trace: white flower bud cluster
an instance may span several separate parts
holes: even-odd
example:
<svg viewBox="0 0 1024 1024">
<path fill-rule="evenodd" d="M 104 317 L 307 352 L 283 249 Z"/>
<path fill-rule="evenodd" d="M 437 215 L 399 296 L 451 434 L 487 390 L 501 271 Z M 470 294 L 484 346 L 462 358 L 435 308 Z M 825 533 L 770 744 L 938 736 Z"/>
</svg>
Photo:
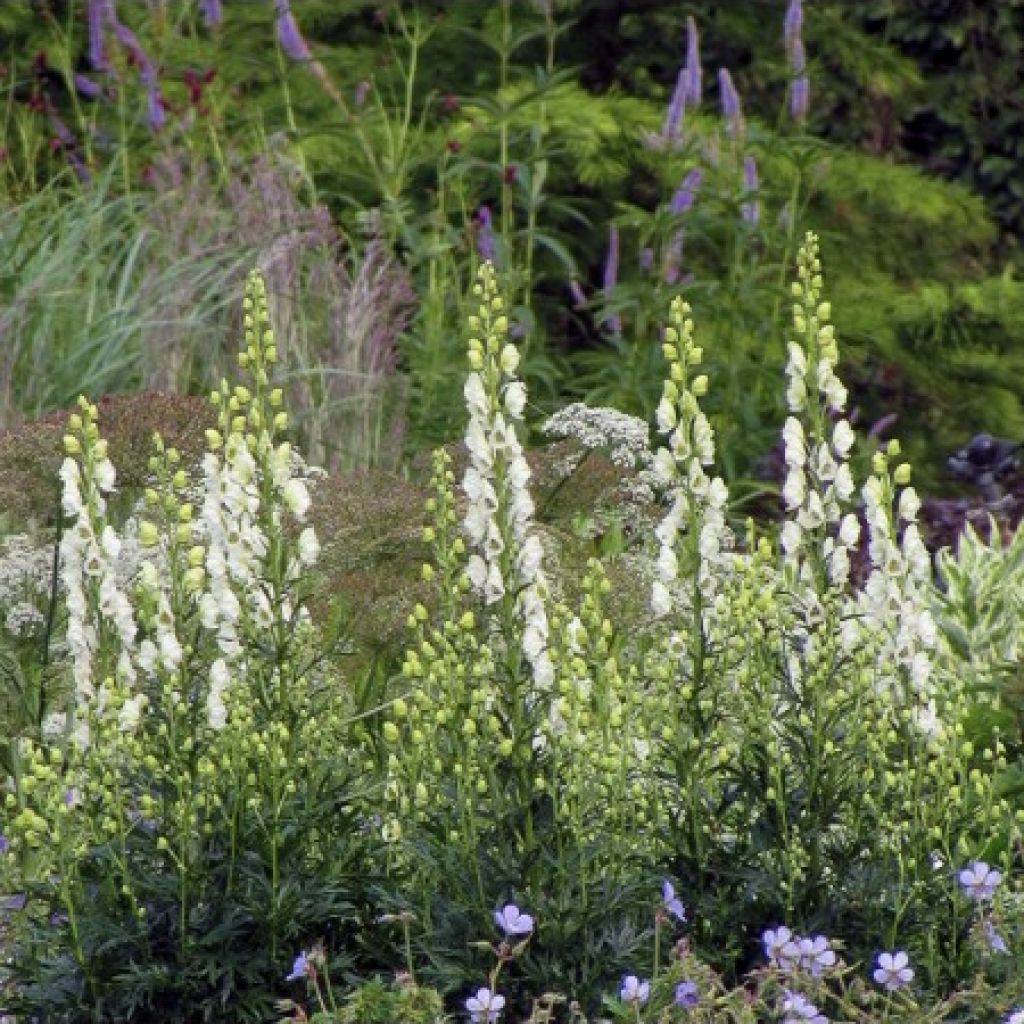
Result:
<svg viewBox="0 0 1024 1024">
<path fill-rule="evenodd" d="M 70 521 L 62 536 L 60 546 L 61 577 L 65 588 L 68 614 L 67 639 L 80 714 L 98 696 L 93 676 L 98 648 L 97 622 L 111 622 L 121 647 L 116 669 L 118 678 L 129 687 L 137 678 L 132 660 L 138 631 L 131 602 L 118 577 L 117 566 L 122 542 L 106 520 L 106 495 L 113 490 L 117 476 L 107 453 L 107 443 L 99 437 L 96 408 L 83 398 L 78 401 L 81 414 L 73 414 L 65 444 L 67 454 L 60 471 L 63 511 Z M 79 727 L 75 733 L 85 742 L 85 732 Z"/>
<path fill-rule="evenodd" d="M 26 534 L 12 534 L 0 541 L 0 610 L 5 610 L 4 623 L 9 634 L 14 637 L 24 637 L 35 633 L 45 622 L 43 611 L 49 599 L 53 556 L 52 546 L 34 546 Z"/>
<path fill-rule="evenodd" d="M 847 461 L 855 439 L 851 426 L 844 417 L 831 421 L 845 410 L 846 390 L 835 373 L 838 354 L 830 306 L 821 299 L 823 284 L 816 236 L 809 232 L 798 256 L 798 280 L 792 285 L 794 339 L 788 343 L 787 378 L 787 400 L 790 412 L 783 429 L 786 474 L 782 494 L 788 516 L 781 530 L 780 543 L 787 561 L 806 582 L 812 569 L 804 556 L 807 536 L 816 537 L 831 585 L 841 589 L 848 581 L 850 569 L 849 550 L 858 543 L 860 528 L 856 516 L 846 510 L 856 488 Z"/>
<path fill-rule="evenodd" d="M 655 530 L 659 545 L 657 576 L 652 586 L 651 607 L 657 618 L 671 613 L 677 601 L 677 581 L 680 577 L 679 542 L 682 536 L 689 538 L 689 569 L 695 574 L 705 605 L 712 606 L 724 565 L 722 554 L 733 545 L 724 517 L 729 493 L 721 477 L 709 478 L 704 467 L 714 464 L 714 437 L 712 427 L 700 407 L 699 398 L 707 392 L 707 377 L 702 374 L 690 379 L 690 370 L 701 363 L 702 351 L 694 342 L 690 307 L 678 296 L 670 308 L 670 325 L 666 328 L 663 350 L 670 367 L 656 415 L 658 431 L 667 437 L 668 446 L 657 449 L 652 466 L 657 481 L 665 490 L 671 508 Z"/>
<path fill-rule="evenodd" d="M 465 439 L 469 460 L 462 487 L 468 500 L 464 526 L 471 548 L 466 570 L 473 587 L 487 605 L 494 605 L 513 593 L 519 618 L 523 625 L 522 647 L 538 685 L 549 688 L 554 674 L 548 650 L 549 627 L 547 613 L 548 583 L 543 570 L 543 549 L 533 523 L 534 505 L 528 488 L 531 475 L 514 423 L 522 418 L 526 401 L 526 387 L 515 377 L 520 353 L 508 340 L 508 322 L 492 265 L 484 263 L 473 291 L 480 299 L 479 315 L 470 318 L 469 360 L 471 368 L 463 391 L 470 416 Z"/>
<path fill-rule="evenodd" d="M 573 438 L 586 450 L 606 450 L 613 464 L 626 469 L 638 469 L 648 466 L 652 459 L 649 443 L 649 428 L 644 420 L 607 407 L 590 407 L 583 403 L 573 403 L 553 414 L 541 428 L 545 434 L 557 438 Z"/>
<path fill-rule="evenodd" d="M 916 694 L 923 700 L 930 696 L 933 652 L 937 644 L 937 629 L 929 604 L 932 570 L 930 557 L 924 545 L 917 522 L 920 501 L 913 487 L 909 486 L 910 466 L 903 462 L 890 474 L 889 460 L 899 454 L 898 442 L 891 442 L 888 451 L 876 453 L 872 475 L 862 488 L 868 531 L 871 571 L 863 589 L 857 596 L 857 613 L 866 628 L 882 638 L 884 656 L 879 663 L 902 666 L 908 674 Z M 896 679 L 881 679 L 882 685 L 895 686 Z"/>
</svg>

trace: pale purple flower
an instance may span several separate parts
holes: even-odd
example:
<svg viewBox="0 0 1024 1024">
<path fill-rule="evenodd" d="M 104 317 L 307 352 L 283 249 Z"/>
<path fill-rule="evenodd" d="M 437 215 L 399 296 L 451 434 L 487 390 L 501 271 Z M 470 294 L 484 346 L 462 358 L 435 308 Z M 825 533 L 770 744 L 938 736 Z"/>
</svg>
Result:
<svg viewBox="0 0 1024 1024">
<path fill-rule="evenodd" d="M 587 298 L 578 280 L 574 278 L 569 280 L 569 288 L 573 303 L 575 308 L 581 308 L 587 306 Z"/>
<path fill-rule="evenodd" d="M 359 82 L 355 88 L 354 93 L 354 104 L 357 109 L 362 108 L 365 104 L 370 92 L 371 87 L 370 82 L 364 79 Z"/>
<path fill-rule="evenodd" d="M 221 5 L 221 0 L 200 0 L 199 5 L 200 10 L 204 18 L 207 27 L 212 28 L 218 27 L 221 23 L 223 17 Z"/>
<path fill-rule="evenodd" d="M 795 79 L 792 84 L 790 94 L 790 113 L 793 120 L 799 122 L 805 119 L 809 110 L 809 77 L 804 74 Z"/>
<path fill-rule="evenodd" d="M 799 954 L 799 964 L 800 968 L 807 971 L 814 977 L 820 977 L 829 969 L 835 966 L 837 958 L 835 953 L 831 948 L 828 940 L 825 936 L 819 935 L 812 937 L 803 937 L 798 940 L 797 947 Z"/>
<path fill-rule="evenodd" d="M 650 983 L 633 975 L 627 975 L 622 982 L 619 995 L 623 1002 L 641 1005 L 647 1002 L 650 992 Z"/>
<path fill-rule="evenodd" d="M 308 61 L 312 60 L 312 54 L 306 41 L 302 35 L 291 9 L 290 0 L 277 0 L 277 17 L 276 28 L 278 41 L 282 49 L 289 58 L 296 61 Z"/>
<path fill-rule="evenodd" d="M 785 971 L 792 969 L 799 960 L 800 954 L 797 937 L 785 926 L 780 926 L 776 929 L 769 929 L 764 932 L 762 938 L 765 954 L 771 965 Z"/>
<path fill-rule="evenodd" d="M 699 991 L 696 983 L 689 981 L 683 981 L 676 987 L 674 999 L 675 1004 L 685 1009 L 693 1009 L 699 1004 Z"/>
<path fill-rule="evenodd" d="M 681 230 L 674 234 L 667 245 L 663 260 L 663 274 L 666 284 L 675 285 L 680 279 L 681 264 L 685 232 Z"/>
<path fill-rule="evenodd" d="M 147 85 L 148 122 L 151 129 L 158 130 L 166 123 L 166 113 L 162 96 L 158 85 L 155 79 Z"/>
<path fill-rule="evenodd" d="M 784 38 L 788 52 L 795 40 L 801 38 L 803 23 L 803 13 L 801 0 L 790 0 L 784 20 Z"/>
<path fill-rule="evenodd" d="M 643 271 L 648 272 L 653 268 L 654 260 L 654 249 L 648 246 L 642 248 L 639 255 L 639 263 L 640 267 Z"/>
<path fill-rule="evenodd" d="M 467 999 L 465 1005 L 474 1024 L 494 1024 L 505 1005 L 505 997 L 485 987 L 480 987 L 475 994 Z"/>
<path fill-rule="evenodd" d="M 890 991 L 895 991 L 907 985 L 914 978 L 914 972 L 909 966 L 909 958 L 905 951 L 882 952 L 878 957 L 878 965 L 873 973 L 874 981 Z"/>
<path fill-rule="evenodd" d="M 828 1024 L 828 1020 L 813 1003 L 801 994 L 786 990 L 782 1008 L 784 1015 L 782 1024 Z"/>
<path fill-rule="evenodd" d="M 676 895 L 674 887 L 669 880 L 664 880 L 662 886 L 662 906 L 669 915 L 676 918 L 681 923 L 686 921 L 685 909 L 681 901 Z"/>
<path fill-rule="evenodd" d="M 498 927 L 509 937 L 528 935 L 534 931 L 534 920 L 531 915 L 521 912 L 518 906 L 509 902 L 499 911 L 495 911 L 494 918 Z"/>
<path fill-rule="evenodd" d="M 688 16 L 686 24 L 687 30 L 687 55 L 685 68 L 687 85 L 686 94 L 686 101 L 688 106 L 695 108 L 700 105 L 702 96 L 702 73 L 700 57 L 698 30 L 693 16 Z"/>
<path fill-rule="evenodd" d="M 986 918 L 982 923 L 983 932 L 987 943 L 991 951 L 1000 954 L 1009 954 L 1009 949 L 1005 939 L 997 930 L 995 926 L 991 920 Z"/>
<path fill-rule="evenodd" d="M 670 205 L 671 214 L 679 215 L 689 211 L 694 204 L 696 192 L 702 182 L 703 175 L 700 168 L 693 168 L 684 178 L 680 186 L 673 195 Z"/>
<path fill-rule="evenodd" d="M 295 959 L 293 965 L 291 973 L 285 979 L 289 982 L 299 980 L 307 976 L 309 972 L 309 965 L 306 951 L 302 951 Z"/>
<path fill-rule="evenodd" d="M 759 186 L 758 170 L 754 156 L 747 155 L 744 160 L 744 190 L 748 193 L 756 193 Z M 760 202 L 755 198 L 751 198 L 741 204 L 741 216 L 744 222 L 754 226 L 758 224 L 760 217 Z"/>
<path fill-rule="evenodd" d="M 1024 1008 L 1020 1008 L 1011 1012 L 1005 1019 L 1004 1024 L 1024 1024 Z"/>
<path fill-rule="evenodd" d="M 744 130 L 744 123 L 741 102 L 732 80 L 730 72 L 725 68 L 721 68 L 718 75 L 722 113 L 726 120 L 728 133 L 733 137 L 741 137 Z"/>
<path fill-rule="evenodd" d="M 492 222 L 492 215 L 488 206 L 482 205 L 477 212 L 477 222 L 478 226 L 477 237 L 477 246 L 480 257 L 485 260 L 494 262 L 496 250 Z"/>
<path fill-rule="evenodd" d="M 603 292 L 606 299 L 610 296 L 618 281 L 619 257 L 619 233 L 617 225 L 611 224 L 609 230 L 609 241 L 603 277 Z M 606 319 L 606 323 L 610 330 L 617 334 L 621 332 L 622 326 L 621 317 L 617 314 L 610 314 Z"/>
<path fill-rule="evenodd" d="M 4 855 L 8 852 L 10 847 L 10 843 L 8 839 L 4 834 L 0 834 L 0 855 Z"/>
<path fill-rule="evenodd" d="M 982 861 L 976 861 L 959 873 L 959 881 L 968 897 L 977 902 L 986 902 L 991 900 L 1002 878 L 1002 873 Z"/>
</svg>

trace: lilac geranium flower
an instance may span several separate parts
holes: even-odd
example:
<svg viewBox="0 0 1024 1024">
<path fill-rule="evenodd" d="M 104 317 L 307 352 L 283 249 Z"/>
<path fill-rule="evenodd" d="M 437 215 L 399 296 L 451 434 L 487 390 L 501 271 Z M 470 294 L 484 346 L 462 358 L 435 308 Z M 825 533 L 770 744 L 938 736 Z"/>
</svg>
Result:
<svg viewBox="0 0 1024 1024">
<path fill-rule="evenodd" d="M 765 954 L 771 965 L 785 971 L 791 970 L 798 962 L 800 958 L 800 954 L 797 937 L 786 926 L 780 926 L 776 929 L 769 929 L 763 933 L 762 938 Z"/>
<path fill-rule="evenodd" d="M 0 834 L 0 855 L 4 855 L 8 852 L 10 847 L 10 843 L 8 839 L 5 835 Z"/>
<path fill-rule="evenodd" d="M 1002 878 L 1002 873 L 982 861 L 976 861 L 959 873 L 959 881 L 968 897 L 977 902 L 987 902 L 991 900 Z"/>
<path fill-rule="evenodd" d="M 221 0 L 200 0 L 199 6 L 207 27 L 212 28 L 219 26 L 222 21 L 222 16 Z"/>
<path fill-rule="evenodd" d="M 1024 1008 L 1013 1010 L 1005 1019 L 1004 1024 L 1024 1024 Z"/>
<path fill-rule="evenodd" d="M 499 911 L 495 911 L 494 918 L 497 925 L 508 938 L 529 935 L 534 931 L 534 920 L 531 915 L 521 912 L 518 906 L 509 902 Z"/>
<path fill-rule="evenodd" d="M 813 977 L 819 978 L 828 970 L 835 966 L 837 958 L 835 952 L 831 949 L 828 938 L 819 934 L 818 936 L 800 938 L 797 943 L 800 969 L 808 971 Z"/>
<path fill-rule="evenodd" d="M 650 992 L 650 983 L 633 975 L 627 975 L 622 982 L 619 995 L 623 1002 L 641 1005 L 647 1002 Z"/>
<path fill-rule="evenodd" d="M 784 997 L 782 1009 L 784 1016 L 782 1024 L 828 1024 L 828 1020 L 813 1003 L 804 996 L 798 993 L 786 991 Z"/>
<path fill-rule="evenodd" d="M 293 965 L 291 973 L 285 979 L 289 982 L 299 980 L 308 976 L 309 970 L 309 965 L 306 951 L 302 951 L 295 959 Z"/>
<path fill-rule="evenodd" d="M 676 987 L 674 999 L 675 1004 L 685 1009 L 693 1009 L 699 1004 L 699 991 L 696 983 L 689 981 L 683 981 Z"/>
<path fill-rule="evenodd" d="M 662 906 L 669 915 L 676 918 L 681 923 L 686 921 L 685 909 L 682 903 L 676 895 L 674 887 L 669 880 L 664 880 L 662 886 Z"/>
<path fill-rule="evenodd" d="M 475 994 L 467 999 L 465 1005 L 474 1024 L 494 1024 L 505 1005 L 505 997 L 485 987 L 480 987 Z"/>
<path fill-rule="evenodd" d="M 873 974 L 874 980 L 889 991 L 895 991 L 907 985 L 914 978 L 914 971 L 910 968 L 908 955 L 905 951 L 881 952 L 878 958 L 878 965 Z"/>
</svg>

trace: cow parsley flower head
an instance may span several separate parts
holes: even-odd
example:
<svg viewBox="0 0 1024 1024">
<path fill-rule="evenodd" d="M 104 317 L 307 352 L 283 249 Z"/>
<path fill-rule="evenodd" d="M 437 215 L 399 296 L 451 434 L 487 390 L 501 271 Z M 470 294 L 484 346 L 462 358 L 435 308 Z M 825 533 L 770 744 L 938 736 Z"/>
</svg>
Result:
<svg viewBox="0 0 1024 1024">
<path fill-rule="evenodd" d="M 969 898 L 976 902 L 987 902 L 991 900 L 1002 879 L 1002 873 L 982 861 L 975 861 L 958 874 L 960 884 Z"/>
<path fill-rule="evenodd" d="M 623 980 L 619 993 L 621 1001 L 641 1006 L 647 1002 L 650 992 L 650 981 L 642 980 L 634 975 L 627 975 Z"/>
<path fill-rule="evenodd" d="M 465 1004 L 473 1024 L 495 1024 L 505 1004 L 505 997 L 485 987 L 480 987 L 475 994 L 467 999 Z"/>
<path fill-rule="evenodd" d="M 517 905 L 510 903 L 494 913 L 494 918 L 497 925 L 508 938 L 529 935 L 534 931 L 534 920 L 532 916 L 521 911 Z"/>
<path fill-rule="evenodd" d="M 882 952 L 878 957 L 877 966 L 873 973 L 874 981 L 889 991 L 895 991 L 906 986 L 914 978 L 914 971 L 909 965 L 909 957 L 905 951 Z"/>
</svg>

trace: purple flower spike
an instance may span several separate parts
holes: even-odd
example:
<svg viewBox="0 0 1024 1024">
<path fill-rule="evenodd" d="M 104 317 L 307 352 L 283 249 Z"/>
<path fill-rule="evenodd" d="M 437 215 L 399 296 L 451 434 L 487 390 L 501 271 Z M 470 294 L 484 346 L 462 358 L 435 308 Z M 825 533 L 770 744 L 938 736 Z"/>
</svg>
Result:
<svg viewBox="0 0 1024 1024">
<path fill-rule="evenodd" d="M 617 225 L 612 224 L 609 229 L 609 242 L 603 277 L 603 295 L 608 298 L 618 282 L 619 258 L 619 233 Z M 620 333 L 622 328 L 621 319 L 616 313 L 607 317 L 606 322 L 610 329 L 616 334 Z"/>
<path fill-rule="evenodd" d="M 290 0 L 277 0 L 277 35 L 280 46 L 289 58 L 296 61 L 312 61 L 312 54 L 307 43 L 302 35 L 294 16 L 290 8 Z"/>
<path fill-rule="evenodd" d="M 914 978 L 914 972 L 909 966 L 909 958 L 905 951 L 882 952 L 878 958 L 878 965 L 873 973 L 874 981 L 889 991 L 895 991 L 907 985 Z"/>
<path fill-rule="evenodd" d="M 581 308 L 587 306 L 587 298 L 578 280 L 574 278 L 569 281 L 569 288 L 573 303 L 574 308 Z"/>
<path fill-rule="evenodd" d="M 96 99 L 100 97 L 102 90 L 100 85 L 81 73 L 75 73 L 73 79 L 75 91 L 81 96 L 87 99 Z"/>
<path fill-rule="evenodd" d="M 959 873 L 959 881 L 967 896 L 972 900 L 978 902 L 987 902 L 991 900 L 1002 878 L 1002 873 L 982 861 L 976 861 Z"/>
<path fill-rule="evenodd" d="M 480 257 L 484 260 L 494 262 L 496 251 L 492 222 L 492 215 L 488 206 L 484 205 L 480 207 L 477 213 L 478 230 L 477 235 L 477 246 Z"/>
<path fill-rule="evenodd" d="M 214 28 L 219 27 L 223 19 L 223 14 L 221 4 L 221 0 L 200 0 L 199 7 L 208 28 Z"/>
<path fill-rule="evenodd" d="M 801 75 L 792 82 L 790 97 L 790 113 L 793 120 L 798 123 L 804 120 L 808 114 L 810 97 L 809 90 L 809 76 Z"/>
<path fill-rule="evenodd" d="M 291 973 L 284 979 L 289 982 L 299 980 L 306 977 L 309 972 L 309 966 L 306 952 L 302 951 L 295 959 L 293 965 Z"/>
<path fill-rule="evenodd" d="M 681 901 L 677 898 L 674 887 L 670 881 L 664 880 L 662 886 L 662 905 L 664 909 L 670 916 L 674 917 L 680 922 L 685 922 L 686 918 L 685 909 Z"/>
<path fill-rule="evenodd" d="M 747 193 L 756 193 L 759 186 L 758 174 L 756 162 L 753 156 L 747 156 L 744 160 L 744 188 Z M 760 216 L 760 204 L 756 198 L 752 198 L 741 205 L 741 214 L 743 221 L 754 227 L 758 224 Z"/>
<path fill-rule="evenodd" d="M 87 11 L 89 62 L 94 70 L 106 70 L 109 66 L 104 49 L 104 27 L 107 21 L 112 20 L 113 11 L 109 0 L 89 0 Z"/>
<path fill-rule="evenodd" d="M 684 232 L 680 230 L 674 234 L 667 247 L 663 260 L 663 274 L 666 284 L 675 285 L 680 279 L 681 265 L 684 241 Z"/>
<path fill-rule="evenodd" d="M 801 37 L 803 25 L 803 19 L 802 0 L 790 0 L 784 20 L 784 39 L 788 51 L 794 42 Z"/>
<path fill-rule="evenodd" d="M 686 78 L 687 72 L 685 67 L 678 72 L 676 84 L 673 93 L 666 115 L 662 130 L 662 141 L 670 143 L 676 142 L 681 138 L 682 128 L 687 98 L 687 85 Z"/>
<path fill-rule="evenodd" d="M 686 103 L 694 109 L 700 105 L 702 97 L 702 71 L 701 67 L 698 32 L 695 20 L 692 16 L 688 16 L 686 24 L 687 32 L 686 85 Z"/>
<path fill-rule="evenodd" d="M 623 1002 L 641 1005 L 647 1002 L 650 992 L 650 983 L 633 975 L 629 975 L 624 978 L 620 990 L 620 998 Z"/>
<path fill-rule="evenodd" d="M 701 186 L 703 174 L 700 168 L 694 168 L 685 177 L 679 188 L 674 194 L 670 204 L 670 210 L 673 214 L 678 215 L 688 212 L 694 204 L 696 191 Z"/>
<path fill-rule="evenodd" d="M 696 1008 L 699 1002 L 699 991 L 696 983 L 689 981 L 683 981 L 676 987 L 674 999 L 675 1004 L 685 1009 L 691 1009 Z"/>
<path fill-rule="evenodd" d="M 499 911 L 495 912 L 494 917 L 497 925 L 508 938 L 529 935 L 534 931 L 534 920 L 532 916 L 523 912 L 514 904 L 508 903 Z"/>
<path fill-rule="evenodd" d="M 730 135 L 735 138 L 742 136 L 744 128 L 744 122 L 740 98 L 733 83 L 730 72 L 725 68 L 720 68 L 719 73 L 719 82 L 721 106 L 723 115 L 727 122 L 727 128 Z"/>
<path fill-rule="evenodd" d="M 151 129 L 156 131 L 163 127 L 166 121 L 166 113 L 162 96 L 157 82 L 153 80 L 147 87 L 148 111 L 148 122 Z"/>
</svg>

